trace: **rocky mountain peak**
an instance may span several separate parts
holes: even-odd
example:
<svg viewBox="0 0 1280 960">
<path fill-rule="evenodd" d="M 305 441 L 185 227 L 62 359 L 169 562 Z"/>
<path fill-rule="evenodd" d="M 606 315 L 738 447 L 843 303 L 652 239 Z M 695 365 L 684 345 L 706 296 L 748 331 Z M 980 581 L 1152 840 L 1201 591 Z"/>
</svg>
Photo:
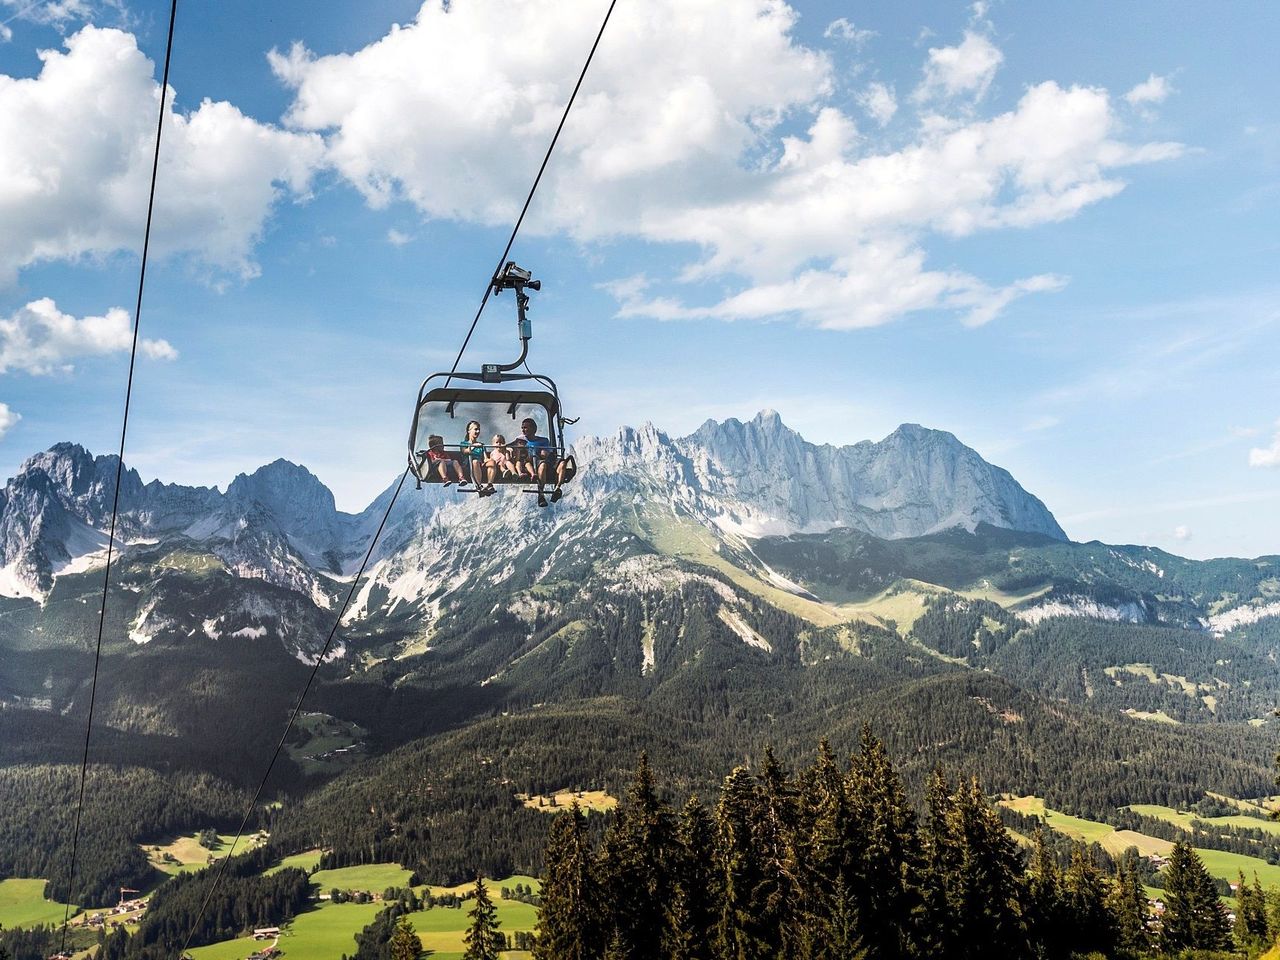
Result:
<svg viewBox="0 0 1280 960">
<path fill-rule="evenodd" d="M 250 501 L 258 503 L 279 517 L 297 520 L 326 520 L 336 513 L 335 501 L 332 493 L 319 479 L 305 467 L 281 458 L 259 468 L 251 474 L 240 473 L 228 487 L 226 497 L 232 501 Z"/>
</svg>

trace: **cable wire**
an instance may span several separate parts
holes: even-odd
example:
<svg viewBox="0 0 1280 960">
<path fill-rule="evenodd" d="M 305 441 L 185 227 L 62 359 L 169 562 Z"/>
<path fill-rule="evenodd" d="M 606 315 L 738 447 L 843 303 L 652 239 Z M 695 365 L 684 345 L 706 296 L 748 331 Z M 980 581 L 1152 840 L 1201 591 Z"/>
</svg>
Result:
<svg viewBox="0 0 1280 960">
<path fill-rule="evenodd" d="M 185 953 L 211 899 L 222 879 L 229 863 L 255 809 L 261 794 L 287 739 L 318 672 L 325 659 L 372 555 L 410 471 L 407 467 L 402 474 L 385 512 L 370 542 L 359 569 L 355 576 L 322 649 L 316 659 L 306 683 L 249 805 L 239 828 L 225 856 L 221 859 L 218 871 L 204 898 L 194 921 L 186 936 L 178 957 Z"/>
<path fill-rule="evenodd" d="M 263 777 L 255 792 L 238 831 L 225 856 L 221 859 L 218 871 L 204 898 L 179 952 L 179 958 L 185 953 L 214 893 L 221 882 L 236 846 L 242 837 L 276 761 L 292 728 L 321 665 L 327 653 L 409 473 L 407 467 L 402 475 L 385 513 L 369 545 L 363 561 L 305 686 L 294 708 L 284 732 L 277 745 Z M 478 309 L 450 371 L 450 376 L 456 372 L 493 289 L 493 282 L 503 267 L 525 218 L 610 18 L 617 0 L 611 0 L 610 4 L 528 194 L 491 279 L 488 283 Z"/>
<path fill-rule="evenodd" d="M 71 854 L 68 872 L 67 901 L 62 928 L 61 952 L 65 953 L 83 812 L 90 745 L 96 699 L 96 690 L 100 664 L 114 544 L 124 464 L 125 450 L 139 335 L 141 315 L 158 174 L 158 168 L 166 108 L 178 0 L 171 0 L 171 6 L 165 52 L 160 99 L 140 267 L 125 398 L 117 462 L 106 558 L 87 721 Z"/>
<path fill-rule="evenodd" d="M 611 0 L 600 27 L 572 91 L 564 111 L 519 215 L 482 298 L 478 309 L 450 371 L 444 386 L 448 387 L 452 374 L 456 372 L 463 355 L 473 335 L 493 289 L 494 282 L 500 274 L 531 204 L 568 117 L 613 11 L 617 0 Z"/>
</svg>

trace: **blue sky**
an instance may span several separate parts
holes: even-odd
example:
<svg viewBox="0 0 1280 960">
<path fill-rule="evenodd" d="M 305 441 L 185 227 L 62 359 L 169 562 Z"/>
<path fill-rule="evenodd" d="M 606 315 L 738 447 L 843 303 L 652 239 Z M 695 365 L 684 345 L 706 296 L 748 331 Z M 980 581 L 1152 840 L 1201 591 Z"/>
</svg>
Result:
<svg viewBox="0 0 1280 960">
<path fill-rule="evenodd" d="M 649 420 L 678 436 L 707 418 L 748 417 L 767 406 L 815 442 L 876 440 L 908 420 L 952 431 L 1044 499 L 1074 538 L 1154 544 L 1191 557 L 1280 553 L 1280 292 L 1275 224 L 1280 217 L 1280 73 L 1271 43 L 1280 32 L 1280 8 L 1241 0 L 1224 13 L 1192 2 L 1076 3 L 1047 17 L 1045 4 L 741 2 L 737 0 L 622 0 L 514 255 L 545 281 L 534 305 L 533 367 L 555 376 L 586 433 Z M 306 464 L 334 489 L 343 508 L 359 509 L 398 472 L 416 383 L 452 359 L 605 6 L 600 0 L 327 3 L 229 1 L 180 7 L 160 192 L 128 454 L 146 478 L 220 485 L 280 455 Z M 8 476 L 28 454 L 64 438 L 109 453 L 117 440 L 167 4 L 131 0 L 0 1 L 0 467 Z M 468 357 L 503 360 L 513 351 L 512 303 L 492 303 Z"/>
</svg>

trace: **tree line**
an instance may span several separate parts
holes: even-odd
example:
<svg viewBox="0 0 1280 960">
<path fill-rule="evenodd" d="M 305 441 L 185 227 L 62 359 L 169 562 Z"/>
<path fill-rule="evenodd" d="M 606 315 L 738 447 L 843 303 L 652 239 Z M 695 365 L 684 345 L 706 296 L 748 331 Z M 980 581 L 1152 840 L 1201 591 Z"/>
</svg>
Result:
<svg viewBox="0 0 1280 960">
<path fill-rule="evenodd" d="M 1177 843 L 1163 872 L 1163 913 L 1155 911 L 1144 890 L 1135 851 L 1121 859 L 1110 876 L 1079 848 L 1064 866 L 1041 830 L 1027 858 L 974 778 L 951 779 L 936 771 L 927 783 L 923 816 L 918 816 L 881 742 L 864 729 L 859 746 L 844 766 L 824 742 L 812 764 L 791 776 L 769 751 L 756 771 L 741 766 L 726 777 L 714 812 L 691 798 L 677 814 L 661 792 L 645 755 L 604 839 L 594 843 L 576 806 L 556 816 L 547 847 L 535 957 L 539 960 L 849 960 L 908 960 L 915 957 L 1061 959 L 1090 952 L 1116 958 L 1231 948 L 1234 939 L 1214 882 L 1188 843 Z M 1256 882 L 1241 899 L 1252 905 L 1234 932 L 1241 945 L 1258 946 L 1272 936 Z"/>
</svg>

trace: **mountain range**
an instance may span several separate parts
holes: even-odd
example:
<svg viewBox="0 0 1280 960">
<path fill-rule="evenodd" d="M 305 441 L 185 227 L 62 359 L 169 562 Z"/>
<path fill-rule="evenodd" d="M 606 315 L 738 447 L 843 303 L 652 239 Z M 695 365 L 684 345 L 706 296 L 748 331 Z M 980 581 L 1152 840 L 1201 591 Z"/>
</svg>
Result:
<svg viewBox="0 0 1280 960">
<path fill-rule="evenodd" d="M 219 791 L 253 788 L 316 659 L 324 657 L 301 719 L 268 787 L 291 801 L 272 831 L 289 847 L 325 846 L 348 863 L 375 855 L 461 877 L 481 863 L 536 869 L 540 837 L 513 796 L 577 784 L 617 784 L 642 748 L 663 759 L 690 791 L 714 789 L 704 774 L 753 757 L 767 743 L 796 758 L 824 737 L 850 750 L 862 721 L 874 723 L 916 785 L 934 763 L 978 772 L 991 790 L 1035 791 L 1080 814 L 1135 802 L 1195 802 L 1207 789 L 1238 797 L 1271 792 L 1271 715 L 1280 698 L 1280 557 L 1192 561 L 1147 547 L 1071 542 L 1042 502 L 949 433 L 906 424 L 882 440 L 840 447 L 810 444 L 768 410 L 748 421 L 711 422 L 677 439 L 649 424 L 574 443 L 582 471 L 561 502 L 545 510 L 514 489 L 485 499 L 438 487 L 402 489 L 363 577 L 352 582 L 395 487 L 355 515 L 337 511 L 332 494 L 305 468 L 279 459 L 218 489 L 164 484 L 125 470 L 97 690 L 92 756 L 141 785 L 213 777 Z M 79 770 L 116 460 L 62 443 L 30 458 L 0 494 L 0 782 L 14 769 Z M 116 826 L 96 840 L 91 890 L 141 883 L 146 863 L 125 869 L 125 847 L 161 830 L 204 826 L 190 810 Z M 0 875 L 52 876 L 57 839 L 17 846 L 21 859 L 0 862 Z M 335 616 L 350 591 L 354 597 L 328 649 Z M 480 802 L 491 811 L 481 832 L 469 812 Z M 204 816 L 225 823 L 226 793 Z"/>
</svg>

